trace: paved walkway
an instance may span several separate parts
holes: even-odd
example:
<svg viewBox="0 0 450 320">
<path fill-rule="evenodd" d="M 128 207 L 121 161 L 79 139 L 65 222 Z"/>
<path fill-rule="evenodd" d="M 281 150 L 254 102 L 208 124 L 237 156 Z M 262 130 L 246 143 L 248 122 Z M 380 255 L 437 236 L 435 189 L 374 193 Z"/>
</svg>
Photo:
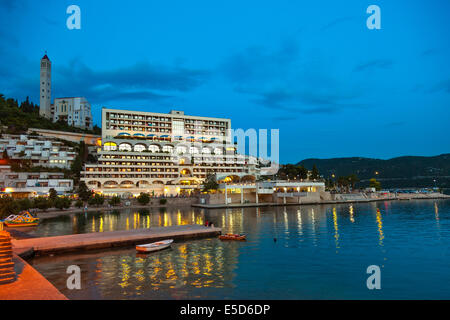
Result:
<svg viewBox="0 0 450 320">
<path fill-rule="evenodd" d="M 61 293 L 47 280 L 38 272 L 21 258 L 16 255 L 12 258 L 16 266 L 14 267 L 17 277 L 16 281 L 10 284 L 0 285 L 0 300 L 67 300 L 67 298 Z"/>
<path fill-rule="evenodd" d="M 200 238 L 218 236 L 221 232 L 221 228 L 207 227 L 199 225 L 183 225 L 176 226 L 124 231 L 102 232 L 70 235 L 16 240 L 12 240 L 13 247 L 15 251 L 24 250 L 28 248 L 33 248 L 34 252 L 39 255 L 94 249 L 99 249 L 148 243 L 165 239 L 177 239 Z"/>
<path fill-rule="evenodd" d="M 420 200 L 443 199 L 450 199 L 450 195 L 437 194 L 425 195 L 419 195 L 411 194 L 409 195 L 400 195 L 397 197 L 389 197 L 353 199 L 333 200 L 326 200 L 310 201 L 298 203 L 291 202 L 283 203 L 268 203 L 264 202 L 256 203 L 247 203 L 217 204 L 193 204 L 190 206 L 194 207 L 208 209 L 233 208 L 257 207 L 278 206 L 288 206 L 311 205 L 336 204 L 355 203 L 362 203 L 382 201 L 409 200 Z"/>
</svg>

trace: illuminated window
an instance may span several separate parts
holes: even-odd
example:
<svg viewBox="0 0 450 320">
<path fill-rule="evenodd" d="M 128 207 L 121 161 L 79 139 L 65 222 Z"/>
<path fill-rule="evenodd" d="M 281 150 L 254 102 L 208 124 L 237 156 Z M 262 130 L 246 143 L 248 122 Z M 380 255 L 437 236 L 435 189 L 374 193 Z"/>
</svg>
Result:
<svg viewBox="0 0 450 320">
<path fill-rule="evenodd" d="M 182 154 L 182 153 L 186 153 L 187 152 L 187 148 L 184 146 L 177 146 L 176 149 L 177 153 Z"/>
<path fill-rule="evenodd" d="M 132 151 L 132 148 L 130 144 L 123 143 L 119 145 L 119 150 L 122 151 Z"/>
<path fill-rule="evenodd" d="M 188 151 L 192 154 L 197 154 L 199 153 L 199 149 L 196 147 L 190 147 L 190 151 Z"/>
<path fill-rule="evenodd" d="M 104 144 L 104 150 L 107 151 L 112 151 L 117 150 L 117 144 L 113 142 L 108 142 Z"/>
<path fill-rule="evenodd" d="M 134 151 L 137 152 L 141 152 L 147 149 L 146 148 L 145 146 L 141 144 L 138 144 L 134 146 Z"/>
</svg>

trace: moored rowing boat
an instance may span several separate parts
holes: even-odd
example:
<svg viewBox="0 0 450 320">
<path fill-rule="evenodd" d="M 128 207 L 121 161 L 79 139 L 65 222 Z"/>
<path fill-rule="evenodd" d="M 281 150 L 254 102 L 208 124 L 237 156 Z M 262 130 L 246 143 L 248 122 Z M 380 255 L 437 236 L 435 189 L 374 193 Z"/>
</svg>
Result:
<svg viewBox="0 0 450 320">
<path fill-rule="evenodd" d="M 246 235 L 242 234 L 226 234 L 219 236 L 220 241 L 221 240 L 230 240 L 241 241 L 245 241 L 246 239 Z"/>
<path fill-rule="evenodd" d="M 169 247 L 173 242 L 172 238 L 168 240 L 165 240 L 149 244 L 141 245 L 137 245 L 136 248 L 137 251 L 143 253 L 152 252 L 162 250 Z"/>
</svg>

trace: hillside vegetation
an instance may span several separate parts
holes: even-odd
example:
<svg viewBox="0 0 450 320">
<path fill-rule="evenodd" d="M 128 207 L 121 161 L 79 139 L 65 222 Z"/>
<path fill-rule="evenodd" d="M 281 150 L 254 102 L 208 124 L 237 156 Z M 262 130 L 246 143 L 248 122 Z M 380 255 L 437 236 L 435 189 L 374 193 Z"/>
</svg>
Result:
<svg viewBox="0 0 450 320">
<path fill-rule="evenodd" d="M 2 94 L 0 94 L 0 126 L 4 127 L 1 132 L 16 134 L 25 133 L 30 128 L 46 129 L 82 133 L 101 134 L 101 129 L 95 125 L 93 130 L 86 130 L 70 126 L 64 122 L 56 122 L 54 123 L 50 120 L 44 117 L 39 116 L 39 106 L 29 101 L 28 96 L 27 99 L 19 104 L 18 101 L 12 98 L 7 98 Z"/>
<path fill-rule="evenodd" d="M 429 157 L 417 156 L 406 156 L 394 158 L 386 160 L 367 158 L 357 158 L 359 157 L 347 158 L 317 159 L 306 159 L 297 163 L 309 169 L 316 165 L 321 174 L 325 178 L 331 178 L 333 174 L 337 177 L 340 176 L 348 176 L 352 174 L 356 174 L 364 185 L 369 179 L 374 178 L 382 182 L 383 187 L 421 187 L 434 186 L 435 179 L 437 186 L 445 188 L 450 187 L 450 154 L 441 154 L 443 155 Z"/>
</svg>

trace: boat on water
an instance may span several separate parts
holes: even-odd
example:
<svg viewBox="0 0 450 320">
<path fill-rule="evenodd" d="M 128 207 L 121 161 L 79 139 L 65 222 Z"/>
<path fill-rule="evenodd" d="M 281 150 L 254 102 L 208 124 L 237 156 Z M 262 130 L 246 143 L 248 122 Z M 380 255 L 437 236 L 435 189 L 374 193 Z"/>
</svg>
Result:
<svg viewBox="0 0 450 320">
<path fill-rule="evenodd" d="M 232 234 L 228 233 L 230 234 L 220 235 L 219 238 L 221 240 L 228 240 L 241 241 L 245 241 L 246 239 L 246 235 L 244 234 Z"/>
<path fill-rule="evenodd" d="M 145 253 L 157 251 L 162 250 L 168 248 L 172 244 L 174 240 L 170 239 L 169 240 L 165 240 L 148 244 L 141 245 L 137 245 L 136 248 L 137 251 L 141 253 Z"/>
<path fill-rule="evenodd" d="M 22 227 L 30 227 L 37 226 L 39 223 L 39 218 L 35 217 L 28 211 L 24 211 L 17 215 L 11 215 L 4 219 L 3 222 L 7 227 L 15 228 Z"/>
</svg>

